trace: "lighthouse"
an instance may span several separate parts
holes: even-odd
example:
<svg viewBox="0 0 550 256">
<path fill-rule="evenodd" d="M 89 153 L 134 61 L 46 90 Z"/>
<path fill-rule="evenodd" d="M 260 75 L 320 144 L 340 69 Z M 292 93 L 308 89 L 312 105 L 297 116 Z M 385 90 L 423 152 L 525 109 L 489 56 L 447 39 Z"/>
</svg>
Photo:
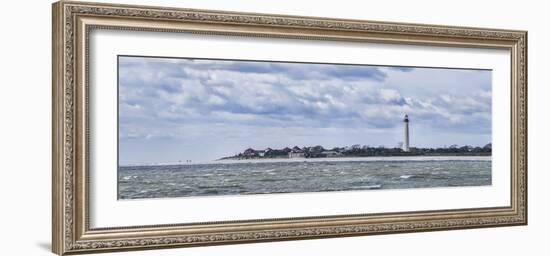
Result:
<svg viewBox="0 0 550 256">
<path fill-rule="evenodd" d="M 405 152 L 409 152 L 410 151 L 409 146 L 409 120 L 408 115 L 405 115 L 403 122 L 404 122 L 404 141 L 402 150 Z"/>
</svg>

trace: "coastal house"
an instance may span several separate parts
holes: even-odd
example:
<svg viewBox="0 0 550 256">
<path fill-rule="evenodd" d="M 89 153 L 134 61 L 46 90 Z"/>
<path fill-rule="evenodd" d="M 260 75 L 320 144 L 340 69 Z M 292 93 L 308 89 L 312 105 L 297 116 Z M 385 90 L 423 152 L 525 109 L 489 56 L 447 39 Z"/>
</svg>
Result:
<svg viewBox="0 0 550 256">
<path fill-rule="evenodd" d="M 288 153 L 288 157 L 291 158 L 305 158 L 305 151 L 296 146 L 291 149 L 292 150 Z"/>
<path fill-rule="evenodd" d="M 249 148 L 247 149 L 243 152 L 244 157 L 245 156 L 253 156 L 255 154 L 255 150 L 251 148 Z"/>
<path fill-rule="evenodd" d="M 299 152 L 293 151 L 288 153 L 289 158 L 305 158 L 305 152 Z"/>
<path fill-rule="evenodd" d="M 247 148 L 243 153 L 243 156 L 248 157 L 263 157 L 265 154 L 265 150 L 255 150 L 251 148 Z"/>
</svg>

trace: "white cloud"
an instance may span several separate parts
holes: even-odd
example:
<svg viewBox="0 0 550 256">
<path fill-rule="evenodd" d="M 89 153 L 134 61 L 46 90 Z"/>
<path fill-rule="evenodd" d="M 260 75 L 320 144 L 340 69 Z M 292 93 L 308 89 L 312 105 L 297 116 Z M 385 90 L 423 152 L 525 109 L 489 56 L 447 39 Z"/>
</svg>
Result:
<svg viewBox="0 0 550 256">
<path fill-rule="evenodd" d="M 212 136 L 213 125 L 221 125 L 222 129 L 215 132 L 233 131 L 238 127 L 246 133 L 233 133 L 234 138 L 240 138 L 240 144 L 246 144 L 252 133 L 256 136 L 274 136 L 281 133 L 291 138 L 305 134 L 320 134 L 327 129 L 341 130 L 360 129 L 372 131 L 399 129 L 404 113 L 409 115 L 414 125 L 436 129 L 432 136 L 437 136 L 437 129 L 442 133 L 471 133 L 473 137 L 482 133 L 485 139 L 491 128 L 491 83 L 489 71 L 479 71 L 425 68 L 399 68 L 367 66 L 292 64 L 277 63 L 120 57 L 120 86 L 119 90 L 121 138 L 137 140 L 142 139 L 168 138 L 184 140 L 194 137 Z M 324 140 L 313 135 L 311 142 Z M 488 143 L 481 140 L 479 144 Z"/>
</svg>

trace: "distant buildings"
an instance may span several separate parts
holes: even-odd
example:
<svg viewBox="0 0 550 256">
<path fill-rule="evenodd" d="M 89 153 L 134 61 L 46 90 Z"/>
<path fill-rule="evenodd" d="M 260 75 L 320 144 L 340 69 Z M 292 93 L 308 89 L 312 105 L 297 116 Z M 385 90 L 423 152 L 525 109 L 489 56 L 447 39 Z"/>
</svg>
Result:
<svg viewBox="0 0 550 256">
<path fill-rule="evenodd" d="M 250 148 L 247 149 L 241 153 L 237 155 L 237 157 L 244 158 L 264 158 L 288 157 L 288 154 L 292 151 L 290 148 L 286 147 L 283 149 L 274 149 L 268 148 L 264 150 L 257 150 Z"/>
<path fill-rule="evenodd" d="M 321 146 L 305 147 L 300 148 L 296 146 L 292 148 L 274 149 L 268 148 L 264 150 L 257 150 L 249 148 L 244 151 L 233 156 L 225 157 L 221 159 L 265 159 L 298 158 L 326 158 L 349 157 L 392 156 L 490 156 L 492 152 L 492 145 L 489 143 L 482 147 L 475 147 L 467 145 L 463 146 L 453 145 L 449 147 L 437 148 L 423 148 L 409 147 L 409 151 L 404 151 L 402 147 L 384 148 L 386 147 L 373 147 L 356 145 L 343 147 L 336 147 L 329 150 L 325 149 Z"/>
<path fill-rule="evenodd" d="M 288 158 L 306 158 L 305 151 L 295 146 L 288 154 Z"/>
<path fill-rule="evenodd" d="M 332 150 L 326 150 L 321 146 L 309 147 L 305 147 L 301 148 L 295 145 L 293 148 L 286 147 L 282 149 L 276 149 L 268 148 L 264 150 L 258 150 L 249 148 L 238 154 L 232 158 L 242 158 L 246 159 L 257 158 L 311 158 L 334 157 L 339 157 L 344 155 L 340 151 L 346 150 L 343 148 L 336 148 Z"/>
<path fill-rule="evenodd" d="M 263 156 L 265 155 L 265 151 L 259 150 L 255 150 L 251 148 L 247 148 L 242 154 L 243 156 L 248 157 L 254 157 Z"/>
<path fill-rule="evenodd" d="M 490 156 L 492 153 L 492 144 L 490 143 L 482 147 L 475 147 L 467 145 L 462 146 L 452 145 L 450 147 L 436 148 L 422 148 L 410 147 L 409 140 L 409 120 L 408 115 L 405 115 L 403 120 L 404 124 L 404 142 L 393 148 L 386 148 L 382 145 L 377 147 L 363 146 L 358 144 L 342 147 L 335 147 L 328 150 L 319 145 L 310 147 L 301 147 L 295 146 L 291 148 L 287 147 L 280 149 L 267 148 L 264 150 L 257 150 L 249 148 L 244 151 L 233 156 L 225 157 L 221 159 L 259 159 L 282 158 L 320 158 L 343 157 L 358 157 L 381 156 Z"/>
<path fill-rule="evenodd" d="M 327 156 L 325 157 L 338 157 L 342 155 L 340 152 L 332 151 L 323 151 L 325 152 L 321 152 L 325 155 Z"/>
<path fill-rule="evenodd" d="M 296 145 L 288 154 L 288 158 L 318 158 L 333 157 L 337 157 L 342 156 L 342 153 L 336 150 L 341 150 L 336 148 L 333 150 L 327 150 L 320 146 L 309 147 L 299 148 Z"/>
</svg>

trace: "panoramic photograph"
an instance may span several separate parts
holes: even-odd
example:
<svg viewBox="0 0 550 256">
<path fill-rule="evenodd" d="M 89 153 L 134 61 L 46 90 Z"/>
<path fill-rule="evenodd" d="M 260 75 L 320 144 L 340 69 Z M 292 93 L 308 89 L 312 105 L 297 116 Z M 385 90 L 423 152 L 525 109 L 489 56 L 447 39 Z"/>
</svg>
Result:
<svg viewBox="0 0 550 256">
<path fill-rule="evenodd" d="M 492 177 L 492 70 L 447 68 L 390 66 L 360 64 L 314 63 L 134 56 L 118 56 L 118 200 L 208 196 L 216 196 L 400 189 L 420 189 L 446 187 L 490 186 Z"/>
</svg>

